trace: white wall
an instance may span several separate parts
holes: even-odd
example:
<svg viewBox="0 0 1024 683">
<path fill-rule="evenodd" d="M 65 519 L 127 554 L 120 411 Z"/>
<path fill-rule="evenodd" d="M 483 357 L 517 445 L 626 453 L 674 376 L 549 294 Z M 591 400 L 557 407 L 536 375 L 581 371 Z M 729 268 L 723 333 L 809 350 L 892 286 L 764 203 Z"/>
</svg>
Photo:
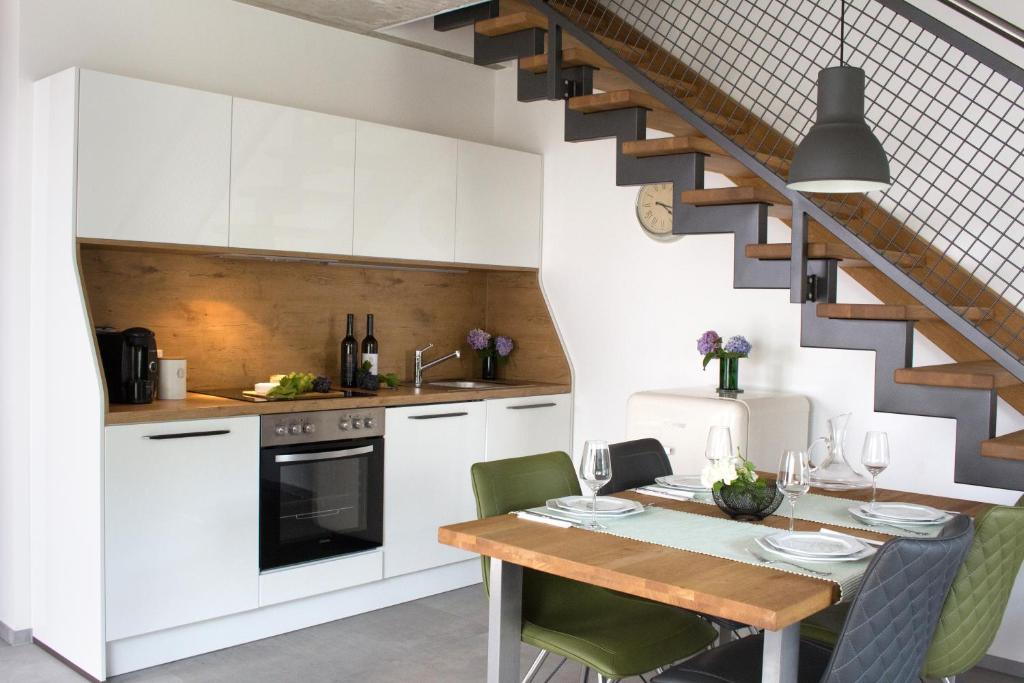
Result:
<svg viewBox="0 0 1024 683">
<path fill-rule="evenodd" d="M 20 378 L 19 368 L 25 359 L 25 324 L 19 325 L 15 321 L 25 321 L 27 300 L 23 291 L 27 278 L 28 230 L 17 231 L 15 227 L 15 197 L 20 195 L 15 187 L 25 184 L 18 180 L 17 166 L 19 134 L 16 126 L 19 82 L 19 4 L 17 0 L 0 0 L 0 317 L 0 376 L 12 380 Z M 0 392 L 0 436 L 0 470 L 0 621 L 14 629 L 28 628 L 30 621 L 28 581 L 29 569 L 28 545 L 29 534 L 27 517 L 29 464 L 26 433 L 18 426 L 26 424 L 27 395 L 20 392 Z"/>
<path fill-rule="evenodd" d="M 24 0 L 0 0 L 0 243 L 0 373 L 8 390 L 0 393 L 0 621 L 15 629 L 30 628 L 28 482 L 30 449 L 27 408 L 20 388 L 31 380 L 24 360 L 27 356 L 29 231 L 28 217 L 32 82 L 73 65 L 487 142 L 492 135 L 493 72 L 417 50 L 274 13 L 229 0 Z M 11 141 L 19 140 L 15 180 L 11 180 Z M 58 426 L 62 409 L 73 409 L 73 404 L 63 404 L 49 417 Z M 16 134 L 10 118 L 17 116 Z"/>
<path fill-rule="evenodd" d="M 647 389 L 717 384 L 715 369 L 702 372 L 695 342 L 700 333 L 712 327 L 723 335 L 744 334 L 754 343 L 753 355 L 741 364 L 741 384 L 782 389 L 808 395 L 812 404 L 812 435 L 822 434 L 828 416 L 853 411 L 848 446 L 857 455 L 866 429 L 888 430 L 894 450 L 894 463 L 881 479 L 882 486 L 1001 503 L 1013 503 L 1020 494 L 952 483 L 955 424 L 952 420 L 873 413 L 873 353 L 800 348 L 799 308 L 789 303 L 789 290 L 734 290 L 732 236 L 688 236 L 672 244 L 656 243 L 642 234 L 634 215 L 635 188 L 615 188 L 614 141 L 564 143 L 562 107 L 559 103 L 519 104 L 515 97 L 515 74 L 510 70 L 498 73 L 495 109 L 496 142 L 544 154 L 544 229 L 542 280 L 575 372 L 574 452 L 578 453 L 585 439 L 621 440 L 625 434 L 625 402 L 631 393 Z M 1011 611 L 993 653 L 1022 660 L 1019 644 L 1024 636 L 1024 581 L 1020 581 Z M 876 300 L 845 275 L 839 285 L 841 301 L 870 303 Z M 925 339 L 914 346 L 917 364 L 949 363 L 949 359 Z M 1024 429 L 1024 418 L 1010 409 L 1001 411 L 999 427 L 1002 431 Z M 773 220 L 774 240 L 789 241 L 789 229 Z M 708 186 L 728 184 L 721 176 L 709 176 Z"/>
</svg>

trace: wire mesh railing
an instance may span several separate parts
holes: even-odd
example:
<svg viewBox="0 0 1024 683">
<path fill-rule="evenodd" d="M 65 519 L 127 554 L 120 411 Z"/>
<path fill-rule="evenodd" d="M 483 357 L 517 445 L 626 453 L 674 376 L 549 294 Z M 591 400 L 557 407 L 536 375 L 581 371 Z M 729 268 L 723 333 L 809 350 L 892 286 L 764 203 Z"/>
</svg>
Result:
<svg viewBox="0 0 1024 683">
<path fill-rule="evenodd" d="M 1024 359 L 1024 153 L 1024 80 L 1015 69 L 1003 69 L 948 34 L 941 35 L 889 7 L 886 0 L 848 0 L 845 12 L 845 61 L 867 73 L 866 117 L 890 158 L 892 186 L 881 192 L 808 198 L 1017 361 Z M 785 180 L 795 145 L 815 123 L 817 71 L 840 62 L 840 0 L 601 0 L 549 0 L 548 6 L 607 45 L 657 85 L 701 116 L 722 134 Z M 982 316 L 963 307 L 984 307 Z"/>
</svg>

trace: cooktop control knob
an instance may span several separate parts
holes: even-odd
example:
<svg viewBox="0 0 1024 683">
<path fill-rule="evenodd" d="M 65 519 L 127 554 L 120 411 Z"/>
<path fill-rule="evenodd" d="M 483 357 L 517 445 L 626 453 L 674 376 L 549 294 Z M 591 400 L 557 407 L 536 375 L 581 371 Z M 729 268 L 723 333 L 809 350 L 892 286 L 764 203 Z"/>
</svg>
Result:
<svg viewBox="0 0 1024 683">
<path fill-rule="evenodd" d="M 357 417 L 352 419 L 352 425 L 354 429 L 361 429 L 363 425 L 362 420 L 361 418 Z"/>
<path fill-rule="evenodd" d="M 351 425 L 348 419 L 342 419 L 339 423 L 339 427 L 342 431 L 346 431 L 350 429 Z"/>
<path fill-rule="evenodd" d="M 287 434 L 287 427 L 283 424 L 277 424 L 274 429 L 275 434 L 279 436 L 283 436 Z"/>
<path fill-rule="evenodd" d="M 291 435 L 296 435 L 300 434 L 301 430 L 301 425 L 297 423 L 294 423 L 289 426 L 288 430 Z"/>
<path fill-rule="evenodd" d="M 305 423 L 302 428 L 303 433 L 307 434 L 311 434 L 315 432 L 315 425 L 311 423 Z"/>
<path fill-rule="evenodd" d="M 375 424 L 375 423 L 372 417 L 367 417 L 364 424 L 366 428 L 373 428 Z"/>
</svg>

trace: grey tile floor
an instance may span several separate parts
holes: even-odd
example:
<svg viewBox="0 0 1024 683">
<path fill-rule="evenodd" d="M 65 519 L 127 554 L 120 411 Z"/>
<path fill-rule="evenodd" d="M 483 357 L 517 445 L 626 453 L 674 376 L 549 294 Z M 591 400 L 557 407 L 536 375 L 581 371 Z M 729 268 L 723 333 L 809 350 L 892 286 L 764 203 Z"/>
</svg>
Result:
<svg viewBox="0 0 1024 683">
<path fill-rule="evenodd" d="M 486 602 L 479 585 L 436 596 L 128 674 L 110 679 L 116 683 L 208 683 L 357 682 L 478 683 L 484 680 L 486 657 Z M 33 644 L 13 647 L 0 643 L 0 683 L 80 683 L 83 679 Z M 978 669 L 958 679 L 958 683 L 1019 683 L 1021 679 Z M 579 679 L 579 666 L 566 663 L 550 683 L 576 683 Z M 537 651 L 523 646 L 523 671 L 530 664 Z M 543 671 L 549 672 L 556 662 L 550 660 Z"/>
</svg>

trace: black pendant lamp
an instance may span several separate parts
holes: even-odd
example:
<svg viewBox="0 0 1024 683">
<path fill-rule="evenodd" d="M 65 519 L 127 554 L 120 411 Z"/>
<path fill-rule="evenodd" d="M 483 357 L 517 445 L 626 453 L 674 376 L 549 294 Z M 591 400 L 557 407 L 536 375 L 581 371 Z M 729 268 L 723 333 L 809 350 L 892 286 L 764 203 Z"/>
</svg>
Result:
<svg viewBox="0 0 1024 683">
<path fill-rule="evenodd" d="M 845 0 L 841 0 L 840 47 L 840 66 L 822 69 L 818 74 L 817 121 L 797 147 L 791 165 L 787 186 L 791 189 L 803 192 L 826 193 L 860 193 L 887 188 L 891 183 L 888 160 L 883 148 L 865 121 L 864 113 L 865 74 L 862 69 L 844 65 L 845 19 Z"/>
</svg>

